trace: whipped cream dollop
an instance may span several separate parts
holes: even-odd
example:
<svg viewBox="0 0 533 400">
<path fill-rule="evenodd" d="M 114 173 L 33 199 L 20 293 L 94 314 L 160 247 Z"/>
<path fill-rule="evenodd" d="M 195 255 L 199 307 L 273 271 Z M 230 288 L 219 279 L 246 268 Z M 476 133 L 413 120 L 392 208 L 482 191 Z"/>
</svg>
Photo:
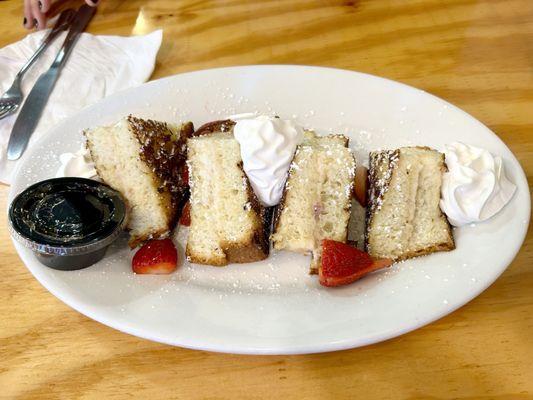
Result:
<svg viewBox="0 0 533 400">
<path fill-rule="evenodd" d="M 292 121 L 263 115 L 255 116 L 252 113 L 229 117 L 236 122 L 234 129 L 234 136 L 240 145 L 243 168 L 255 193 L 262 204 L 266 206 L 274 206 L 280 202 L 289 167 L 296 148 L 303 138 L 303 129 Z"/>
<path fill-rule="evenodd" d="M 457 142 L 445 146 L 445 157 L 448 170 L 443 176 L 440 206 L 452 225 L 459 226 L 487 220 L 500 211 L 511 199 L 516 189 L 515 185 L 509 181 L 505 175 L 503 163 L 501 157 L 494 156 L 487 150 Z"/>
<path fill-rule="evenodd" d="M 92 178 L 97 176 L 93 161 L 87 148 L 82 144 L 81 149 L 74 153 L 64 153 L 59 156 L 59 159 L 61 164 L 56 174 L 56 177 L 73 177 Z"/>
</svg>

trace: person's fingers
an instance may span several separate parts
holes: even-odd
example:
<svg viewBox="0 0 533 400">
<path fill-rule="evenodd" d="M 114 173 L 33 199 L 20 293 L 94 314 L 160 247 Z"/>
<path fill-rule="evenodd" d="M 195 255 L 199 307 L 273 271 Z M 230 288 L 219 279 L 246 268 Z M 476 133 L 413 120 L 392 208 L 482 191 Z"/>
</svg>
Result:
<svg viewBox="0 0 533 400">
<path fill-rule="evenodd" d="M 78 8 L 79 6 L 79 1 L 69 0 L 51 0 L 49 8 L 46 14 L 47 18 L 50 19 L 57 15 L 62 11 L 68 8 Z"/>
<path fill-rule="evenodd" d="M 32 29 L 34 25 L 33 22 L 33 16 L 31 6 L 31 0 L 24 0 L 24 13 L 23 26 L 27 29 Z"/>
<path fill-rule="evenodd" d="M 64 4 L 69 2 L 66 0 L 60 0 L 56 1 L 50 0 L 24 0 L 24 13 L 23 26 L 27 29 L 31 29 L 35 27 L 39 29 L 45 28 L 46 26 L 47 17 L 52 17 L 64 8 Z M 85 0 L 86 4 L 93 7 L 99 5 L 100 0 Z"/>
<path fill-rule="evenodd" d="M 31 0 L 31 1 L 30 5 L 33 18 L 33 20 L 32 24 L 38 29 L 42 29 L 46 27 L 46 18 L 45 14 L 41 11 L 42 4 L 40 0 Z"/>
<path fill-rule="evenodd" d="M 51 3 L 51 1 L 49 0 L 39 0 L 38 2 L 40 10 L 43 14 L 45 14 L 49 11 Z"/>
</svg>

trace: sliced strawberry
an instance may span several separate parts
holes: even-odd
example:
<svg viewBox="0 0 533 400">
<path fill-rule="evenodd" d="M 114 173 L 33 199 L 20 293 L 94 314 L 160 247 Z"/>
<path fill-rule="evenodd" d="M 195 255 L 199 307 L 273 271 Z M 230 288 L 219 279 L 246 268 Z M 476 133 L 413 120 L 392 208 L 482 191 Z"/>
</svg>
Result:
<svg viewBox="0 0 533 400">
<path fill-rule="evenodd" d="M 190 202 L 187 202 L 184 207 L 179 221 L 180 224 L 186 226 L 190 226 Z"/>
<path fill-rule="evenodd" d="M 366 207 L 367 203 L 368 179 L 368 169 L 361 165 L 356 168 L 354 187 L 354 196 L 359 203 L 360 203 L 362 207 Z"/>
<path fill-rule="evenodd" d="M 150 240 L 141 247 L 134 256 L 132 262 L 132 268 L 135 273 L 140 274 L 168 274 L 174 271 L 177 267 L 177 250 L 173 243 L 170 239 L 164 239 L 160 240 Z"/>
<path fill-rule="evenodd" d="M 183 167 L 181 174 L 182 180 L 185 185 L 188 185 L 189 183 L 189 175 L 188 166 L 185 164 Z"/>
<path fill-rule="evenodd" d="M 330 287 L 343 285 L 351 283 L 359 279 L 369 273 L 392 265 L 392 260 L 388 259 L 373 260 L 369 254 L 347 244 L 330 240 L 324 240 L 322 243 L 322 261 L 319 270 L 319 281 L 321 285 Z"/>
</svg>

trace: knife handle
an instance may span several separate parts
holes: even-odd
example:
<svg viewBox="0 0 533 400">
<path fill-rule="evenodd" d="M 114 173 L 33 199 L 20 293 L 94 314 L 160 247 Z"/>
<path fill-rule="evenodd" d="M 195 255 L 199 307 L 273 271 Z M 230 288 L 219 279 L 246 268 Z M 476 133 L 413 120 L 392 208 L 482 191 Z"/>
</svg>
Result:
<svg viewBox="0 0 533 400">
<path fill-rule="evenodd" d="M 86 27 L 96 11 L 96 7 L 91 7 L 87 5 L 82 5 L 76 13 L 70 26 L 67 36 L 52 65 L 51 68 L 61 68 L 68 57 L 81 33 Z"/>
<path fill-rule="evenodd" d="M 66 9 L 61 13 L 56 22 L 54 26 L 37 49 L 34 54 L 30 57 L 17 74 L 15 79 L 21 79 L 25 73 L 33 64 L 37 59 L 49 46 L 58 35 L 64 30 L 68 27 L 75 13 L 74 9 Z"/>
</svg>

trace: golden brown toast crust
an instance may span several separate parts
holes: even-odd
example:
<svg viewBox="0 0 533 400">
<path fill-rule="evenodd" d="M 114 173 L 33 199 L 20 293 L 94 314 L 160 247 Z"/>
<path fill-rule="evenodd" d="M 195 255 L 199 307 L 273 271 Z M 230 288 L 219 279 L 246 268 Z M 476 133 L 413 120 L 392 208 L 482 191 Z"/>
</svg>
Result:
<svg viewBox="0 0 533 400">
<path fill-rule="evenodd" d="M 372 223 L 372 219 L 375 213 L 380 207 L 391 180 L 393 171 L 396 166 L 399 159 L 399 150 L 386 150 L 380 151 L 370 152 L 369 157 L 368 184 L 368 201 L 366 209 L 366 218 L 365 241 L 364 248 L 368 253 L 368 240 L 369 228 Z M 381 164 L 385 164 L 387 169 L 387 173 L 384 179 L 380 180 L 378 178 L 378 169 Z"/>
<path fill-rule="evenodd" d="M 268 258 L 270 246 L 269 238 L 270 234 L 272 217 L 273 207 L 263 207 L 260 203 L 250 184 L 249 180 L 245 173 L 241 162 L 239 166 L 242 171 L 247 183 L 247 192 L 249 201 L 252 209 L 256 215 L 258 220 L 251 240 L 246 246 L 237 246 L 233 245 L 224 249 L 227 255 L 228 262 L 243 263 L 261 260 Z"/>
<path fill-rule="evenodd" d="M 200 136 L 218 132 L 228 132 L 232 130 L 235 124 L 235 122 L 231 120 L 227 119 L 228 120 L 219 120 L 206 123 L 201 126 L 195 131 L 194 130 L 193 136 Z"/>
</svg>

